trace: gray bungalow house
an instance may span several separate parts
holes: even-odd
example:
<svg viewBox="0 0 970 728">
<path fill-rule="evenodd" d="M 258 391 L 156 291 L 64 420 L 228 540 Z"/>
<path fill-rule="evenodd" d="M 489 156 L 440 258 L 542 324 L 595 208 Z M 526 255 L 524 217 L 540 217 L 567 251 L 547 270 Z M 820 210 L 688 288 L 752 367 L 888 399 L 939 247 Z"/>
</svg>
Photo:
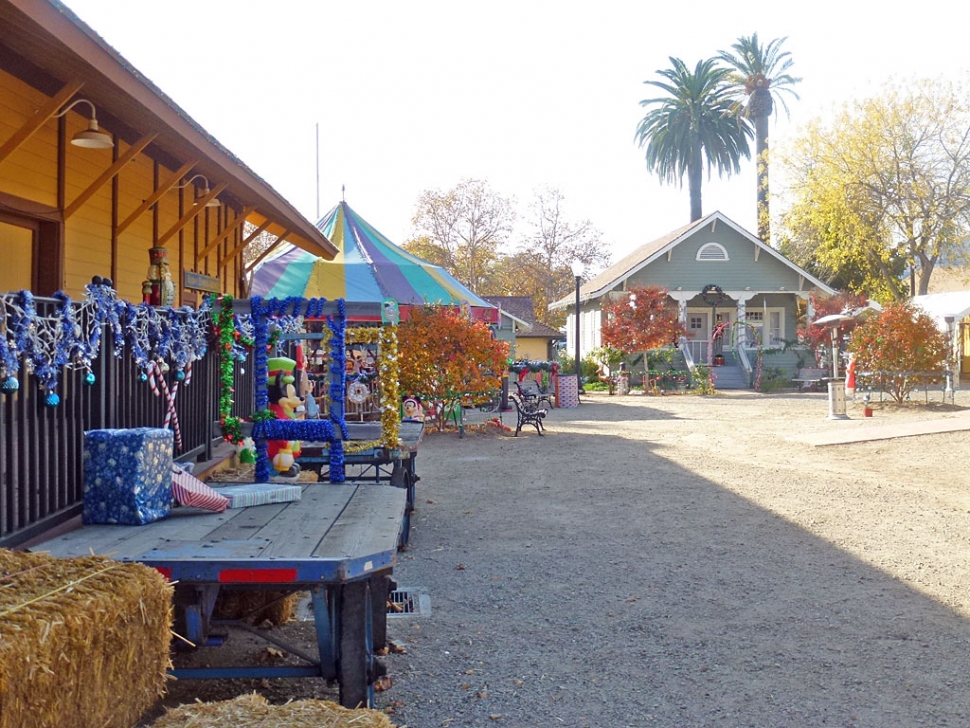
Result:
<svg viewBox="0 0 970 728">
<path fill-rule="evenodd" d="M 580 286 L 580 351 L 583 356 L 600 346 L 601 301 L 637 286 L 664 286 L 679 309 L 679 317 L 689 334 L 679 345 L 687 365 L 709 364 L 710 353 L 726 355 L 727 365 L 750 370 L 751 353 L 756 347 L 752 330 L 756 330 L 766 348 L 782 348 L 784 342 L 795 340 L 798 300 L 807 304 L 809 321 L 815 317 L 808 297 L 811 291 L 831 295 L 837 292 L 719 212 L 714 213 L 644 245 Z M 550 304 L 550 308 L 567 310 L 567 351 L 575 352 L 575 293 Z M 748 327 L 732 327 L 711 347 L 711 332 L 720 322 L 745 322 Z M 771 365 L 795 370 L 798 364 L 795 356 L 776 358 Z"/>
</svg>

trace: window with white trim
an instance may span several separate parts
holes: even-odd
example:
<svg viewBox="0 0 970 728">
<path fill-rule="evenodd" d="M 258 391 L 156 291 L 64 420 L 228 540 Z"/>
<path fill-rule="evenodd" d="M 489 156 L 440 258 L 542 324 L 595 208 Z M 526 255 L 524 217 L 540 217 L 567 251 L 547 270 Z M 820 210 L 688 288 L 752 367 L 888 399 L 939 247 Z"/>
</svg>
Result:
<svg viewBox="0 0 970 728">
<path fill-rule="evenodd" d="M 758 331 L 763 347 L 777 347 L 783 345 L 784 323 L 784 308 L 750 309 L 745 313 L 745 322 Z M 767 337 L 765 335 L 767 323 Z"/>
</svg>

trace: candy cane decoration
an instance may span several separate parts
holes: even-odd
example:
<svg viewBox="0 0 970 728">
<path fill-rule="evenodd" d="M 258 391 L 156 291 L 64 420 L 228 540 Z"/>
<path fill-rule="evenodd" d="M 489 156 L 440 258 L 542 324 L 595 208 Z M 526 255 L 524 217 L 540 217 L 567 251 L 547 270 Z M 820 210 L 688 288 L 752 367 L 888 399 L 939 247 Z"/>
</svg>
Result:
<svg viewBox="0 0 970 728">
<path fill-rule="evenodd" d="M 156 379 L 156 370 L 158 366 L 156 362 L 153 361 L 149 363 L 148 370 L 148 383 L 152 392 L 156 397 L 160 394 Z M 160 377 L 162 372 L 158 369 Z"/>
<path fill-rule="evenodd" d="M 175 406 L 175 401 L 180 383 L 176 382 L 172 390 L 169 390 L 168 384 L 158 363 L 153 361 L 149 366 L 149 384 L 153 392 L 157 396 L 164 392 L 167 407 L 167 411 L 162 427 L 167 428 L 171 425 L 175 435 L 175 443 L 178 450 L 182 450 L 183 444 L 179 422 Z"/>
</svg>

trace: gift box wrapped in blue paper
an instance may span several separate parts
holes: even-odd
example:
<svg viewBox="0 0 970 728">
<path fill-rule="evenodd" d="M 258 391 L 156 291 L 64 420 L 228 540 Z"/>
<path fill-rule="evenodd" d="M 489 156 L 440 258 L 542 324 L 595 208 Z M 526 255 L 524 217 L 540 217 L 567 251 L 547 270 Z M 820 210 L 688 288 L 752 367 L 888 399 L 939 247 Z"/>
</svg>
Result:
<svg viewBox="0 0 970 728">
<path fill-rule="evenodd" d="M 85 524 L 109 524 L 142 525 L 165 517 L 170 513 L 172 497 L 172 468 L 173 436 L 172 430 L 152 428 L 86 430 L 84 440 L 84 494 L 82 519 Z"/>
</svg>

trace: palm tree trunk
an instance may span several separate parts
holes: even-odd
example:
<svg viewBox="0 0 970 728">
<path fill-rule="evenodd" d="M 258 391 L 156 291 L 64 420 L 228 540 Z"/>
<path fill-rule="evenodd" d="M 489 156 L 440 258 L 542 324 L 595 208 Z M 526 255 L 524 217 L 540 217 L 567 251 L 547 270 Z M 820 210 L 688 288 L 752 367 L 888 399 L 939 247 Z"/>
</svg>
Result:
<svg viewBox="0 0 970 728">
<path fill-rule="evenodd" d="M 756 154 L 757 174 L 757 228 L 758 236 L 764 243 L 770 243 L 769 186 L 768 145 L 768 131 L 769 113 L 756 115 L 755 120 Z"/>
<path fill-rule="evenodd" d="M 699 220 L 702 216 L 702 200 L 701 191 L 703 167 L 702 158 L 702 146 L 698 140 L 691 151 L 687 172 L 689 191 L 691 222 Z"/>
</svg>

